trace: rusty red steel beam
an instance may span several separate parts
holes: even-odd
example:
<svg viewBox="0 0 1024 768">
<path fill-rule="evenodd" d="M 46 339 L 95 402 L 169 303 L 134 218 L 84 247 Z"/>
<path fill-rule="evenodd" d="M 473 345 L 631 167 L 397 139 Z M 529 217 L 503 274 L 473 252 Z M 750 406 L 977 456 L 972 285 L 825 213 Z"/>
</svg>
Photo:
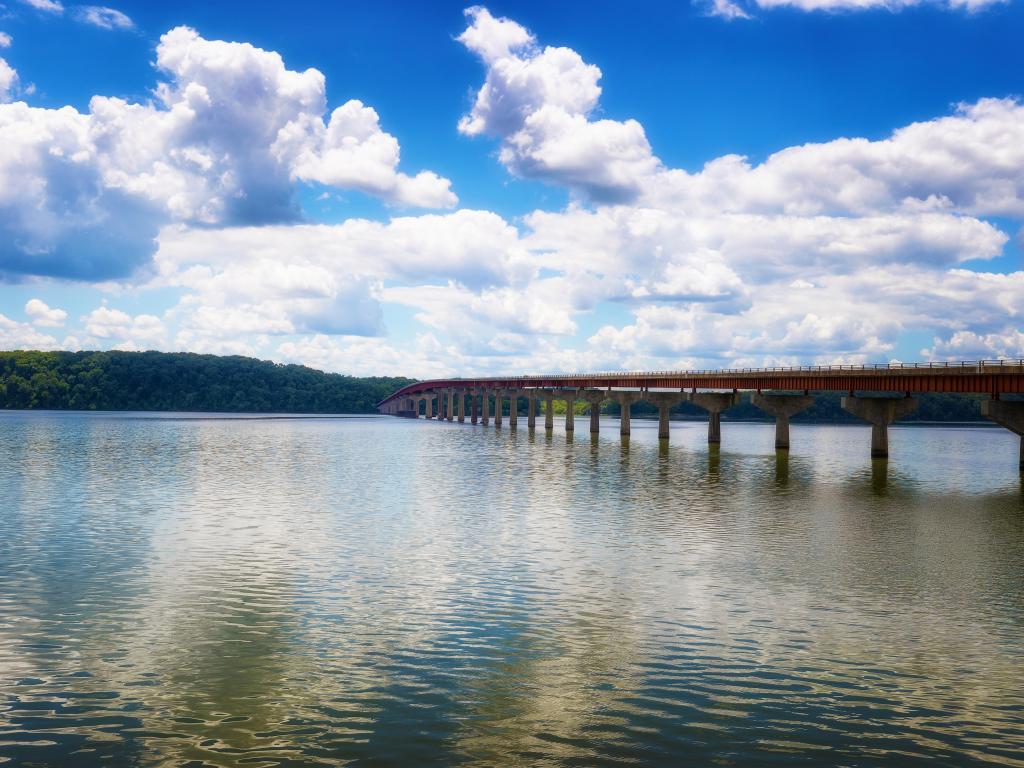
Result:
<svg viewBox="0 0 1024 768">
<path fill-rule="evenodd" d="M 974 362 L 897 364 L 869 366 L 821 366 L 794 368 L 739 369 L 733 370 L 595 373 L 440 379 L 417 382 L 394 392 L 378 404 L 430 390 L 452 387 L 502 389 L 691 389 L 874 392 L 930 392 L 997 395 L 1024 393 L 1024 360 L 995 360 Z"/>
</svg>

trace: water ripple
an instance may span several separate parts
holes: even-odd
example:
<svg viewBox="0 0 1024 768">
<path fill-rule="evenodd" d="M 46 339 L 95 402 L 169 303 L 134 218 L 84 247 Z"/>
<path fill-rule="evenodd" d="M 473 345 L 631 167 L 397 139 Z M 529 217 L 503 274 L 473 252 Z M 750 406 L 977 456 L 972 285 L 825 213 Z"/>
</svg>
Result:
<svg viewBox="0 0 1024 768">
<path fill-rule="evenodd" d="M 0 741 L 0 764 L 80 766 L 535 765 L 1024 765 L 1024 512 L 1013 438 L 996 430 L 893 430 L 893 462 L 882 468 L 865 460 L 866 432 L 857 428 L 793 427 L 793 456 L 783 461 L 771 452 L 771 427 L 728 424 L 723 449 L 709 452 L 700 423 L 674 425 L 672 447 L 658 446 L 654 425 L 636 419 L 632 441 L 622 444 L 611 421 L 598 439 L 388 419 L 237 420 L 3 413 L 0 423 Z"/>
</svg>

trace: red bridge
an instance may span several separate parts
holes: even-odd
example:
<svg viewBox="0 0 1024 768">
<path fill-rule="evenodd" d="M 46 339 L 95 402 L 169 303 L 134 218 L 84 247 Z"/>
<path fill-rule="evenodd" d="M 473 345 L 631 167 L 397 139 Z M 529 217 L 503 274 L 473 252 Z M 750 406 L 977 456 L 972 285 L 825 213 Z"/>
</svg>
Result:
<svg viewBox="0 0 1024 768">
<path fill-rule="evenodd" d="M 989 399 L 982 403 L 982 415 L 1024 437 L 1024 401 L 1000 399 L 1003 394 L 1024 394 L 1024 360 L 995 360 L 952 363 L 899 363 L 863 366 L 843 365 L 749 369 L 685 371 L 593 373 L 477 378 L 459 378 L 422 381 L 403 387 L 378 404 L 381 413 L 418 418 L 422 410 L 426 418 L 436 418 L 465 422 L 468 400 L 471 423 L 489 424 L 491 399 L 494 403 L 494 423 L 500 428 L 503 415 L 502 399 L 509 399 L 509 426 L 517 426 L 520 397 L 527 400 L 528 428 L 536 428 L 537 401 L 545 400 L 545 429 L 553 429 L 553 400 L 566 401 L 565 430 L 574 431 L 574 405 L 578 399 L 589 403 L 591 433 L 598 432 L 600 407 L 605 400 L 617 400 L 621 406 L 620 434 L 630 433 L 630 404 L 643 399 L 659 407 L 659 438 L 669 438 L 669 408 L 684 400 L 709 411 L 709 443 L 720 443 L 720 413 L 739 402 L 740 391 L 753 391 L 752 403 L 776 418 L 776 448 L 789 449 L 789 417 L 811 405 L 813 391 L 844 391 L 843 408 L 873 424 L 872 457 L 881 458 L 888 456 L 887 425 L 916 408 L 915 393 L 939 392 L 988 395 Z M 1024 472 L 1024 443 L 1022 439 L 1021 468 Z"/>
</svg>

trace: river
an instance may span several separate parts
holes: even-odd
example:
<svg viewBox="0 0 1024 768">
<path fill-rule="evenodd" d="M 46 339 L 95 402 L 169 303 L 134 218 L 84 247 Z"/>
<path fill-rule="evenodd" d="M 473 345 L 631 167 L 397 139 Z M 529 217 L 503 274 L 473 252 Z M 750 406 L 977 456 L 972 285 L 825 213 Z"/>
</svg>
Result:
<svg viewBox="0 0 1024 768">
<path fill-rule="evenodd" d="M 700 422 L 673 423 L 671 445 L 658 446 L 655 423 L 634 419 L 632 440 L 621 442 L 616 420 L 604 420 L 599 440 L 582 430 L 568 440 L 557 421 L 553 434 L 381 417 L 277 419 L 178 414 L 1 413 L 0 426 L 0 764 L 65 766 L 544 765 L 783 765 L 899 766 L 1024 765 L 1024 507 L 1016 437 L 995 428 L 892 427 L 890 462 L 870 462 L 867 427 L 794 425 L 789 459 L 775 457 L 772 425 L 724 423 L 721 451 L 709 451 Z"/>
</svg>

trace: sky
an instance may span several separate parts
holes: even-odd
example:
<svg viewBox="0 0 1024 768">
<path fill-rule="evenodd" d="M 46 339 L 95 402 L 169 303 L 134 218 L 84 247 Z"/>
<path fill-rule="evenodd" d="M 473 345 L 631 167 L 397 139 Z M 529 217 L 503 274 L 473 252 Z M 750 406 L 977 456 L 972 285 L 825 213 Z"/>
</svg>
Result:
<svg viewBox="0 0 1024 768">
<path fill-rule="evenodd" d="M 499 2 L 477 6 L 444 2 L 122 2 L 108 7 L 53 0 L 0 0 L 0 349 L 145 349 L 240 354 L 356 375 L 452 376 L 1024 357 L 1024 0 L 710 0 L 706 2 Z"/>
</svg>

